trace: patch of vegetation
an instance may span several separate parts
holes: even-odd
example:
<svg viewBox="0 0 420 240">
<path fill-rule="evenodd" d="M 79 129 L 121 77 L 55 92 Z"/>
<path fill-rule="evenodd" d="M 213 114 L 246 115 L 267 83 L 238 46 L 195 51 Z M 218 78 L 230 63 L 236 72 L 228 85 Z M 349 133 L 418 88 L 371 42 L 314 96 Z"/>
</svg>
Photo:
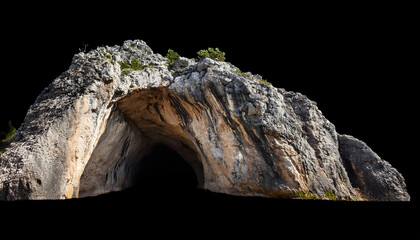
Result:
<svg viewBox="0 0 420 240">
<path fill-rule="evenodd" d="M 105 56 L 106 59 L 111 62 L 115 60 L 113 54 L 108 50 L 106 50 L 107 54 Z"/>
<path fill-rule="evenodd" d="M 7 133 L 3 132 L 0 133 L 0 136 L 2 136 L 2 138 L 0 141 L 0 156 L 4 151 L 5 147 L 12 142 L 15 136 L 17 131 L 14 127 L 11 121 L 8 122 L 9 129 Z"/>
<path fill-rule="evenodd" d="M 4 138 L 0 141 L 3 142 L 1 143 L 8 142 L 12 141 L 16 134 L 16 130 L 17 131 L 14 127 L 11 121 L 8 122 L 9 129 L 7 133 L 3 132 L 0 133 L 3 137 Z"/>
<path fill-rule="evenodd" d="M 129 74 L 134 70 L 132 69 L 131 69 L 130 65 L 126 64 L 128 63 L 119 62 L 119 63 L 121 67 L 121 76 L 124 76 Z"/>
<path fill-rule="evenodd" d="M 317 196 L 316 195 L 311 193 L 308 190 L 304 192 L 300 191 L 295 191 L 294 194 L 296 197 L 296 198 L 300 199 L 309 200 L 313 200 L 317 199 Z"/>
<path fill-rule="evenodd" d="M 232 72 L 239 74 L 240 74 L 245 77 L 249 79 L 253 79 L 257 81 L 258 82 L 263 83 L 267 85 L 272 85 L 271 83 L 266 80 L 262 79 L 260 79 L 251 75 L 247 73 L 242 72 L 240 69 L 238 69 Z M 261 77 L 260 75 L 259 77 Z"/>
<path fill-rule="evenodd" d="M 124 62 L 117 62 L 120 64 L 121 70 L 121 76 L 124 76 L 129 74 L 134 71 L 145 70 L 143 69 L 149 68 L 153 68 L 153 66 L 148 64 L 146 65 L 141 65 L 138 59 L 134 58 L 132 58 L 130 63 Z"/>
<path fill-rule="evenodd" d="M 146 67 L 142 67 L 142 66 L 139 61 L 135 58 L 132 58 L 131 61 L 131 68 L 136 71 L 137 70 L 142 70 Z"/>
<path fill-rule="evenodd" d="M 332 190 L 328 190 L 324 192 L 324 197 L 320 197 L 308 191 L 294 191 L 293 194 L 296 199 L 313 200 L 319 200 L 323 199 L 324 200 L 326 199 L 332 201 L 339 201 L 337 200 L 346 201 L 355 201 L 350 197 L 344 197 L 340 198 L 336 196 L 334 192 Z M 358 198 L 360 197 L 354 196 L 356 201 L 360 201 L 362 199 Z"/>
<path fill-rule="evenodd" d="M 257 82 L 263 83 L 267 85 L 273 85 L 271 83 L 266 80 L 262 79 L 258 79 Z"/>
<path fill-rule="evenodd" d="M 252 76 L 248 74 L 243 72 L 239 69 L 238 69 L 233 72 L 239 74 L 240 74 L 245 77 L 247 78 L 251 78 Z"/>
<path fill-rule="evenodd" d="M 221 51 L 217 48 L 209 48 L 206 50 L 201 50 L 197 52 L 198 57 L 198 61 L 199 60 L 203 58 L 210 58 L 217 61 L 225 61 L 225 53 Z"/>
<path fill-rule="evenodd" d="M 333 201 L 337 200 L 337 198 L 333 191 L 331 190 L 327 190 L 324 194 L 324 195 L 328 200 L 332 200 Z"/>
<path fill-rule="evenodd" d="M 180 55 L 176 52 L 171 49 L 168 49 L 168 51 L 165 57 L 168 59 L 168 64 L 173 64 L 179 59 Z"/>
</svg>

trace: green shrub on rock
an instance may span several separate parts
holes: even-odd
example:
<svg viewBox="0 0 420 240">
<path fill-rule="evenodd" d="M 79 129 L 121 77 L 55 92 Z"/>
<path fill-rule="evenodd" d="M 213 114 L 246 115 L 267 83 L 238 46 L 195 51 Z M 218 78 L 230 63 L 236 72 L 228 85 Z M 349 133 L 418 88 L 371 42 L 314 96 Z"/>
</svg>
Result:
<svg viewBox="0 0 420 240">
<path fill-rule="evenodd" d="M 165 56 L 168 60 L 168 62 L 170 65 L 173 64 L 179 59 L 180 55 L 176 52 L 171 49 L 168 49 L 167 55 Z"/>
<path fill-rule="evenodd" d="M 147 68 L 153 68 L 153 66 L 152 65 L 148 65 L 142 66 L 137 58 L 132 58 L 130 64 L 126 62 L 117 62 L 120 64 L 121 70 L 121 76 L 124 76 L 129 74 L 133 71 L 137 71 L 146 69 Z"/>
<path fill-rule="evenodd" d="M 131 61 L 131 68 L 134 70 L 142 70 L 144 69 L 140 63 L 136 58 L 132 58 Z"/>
<path fill-rule="evenodd" d="M 198 53 L 197 51 L 198 59 L 199 60 L 203 58 L 210 58 L 217 61 L 225 61 L 225 53 L 221 51 L 217 48 L 213 49 L 214 48 L 209 48 L 206 50 L 200 50 Z"/>
</svg>

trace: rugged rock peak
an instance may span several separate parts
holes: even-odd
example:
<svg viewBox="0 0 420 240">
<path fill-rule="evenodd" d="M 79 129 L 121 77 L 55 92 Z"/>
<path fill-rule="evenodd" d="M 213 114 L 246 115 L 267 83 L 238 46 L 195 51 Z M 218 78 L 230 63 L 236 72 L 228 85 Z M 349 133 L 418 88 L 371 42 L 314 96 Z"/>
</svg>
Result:
<svg viewBox="0 0 420 240">
<path fill-rule="evenodd" d="M 333 124 L 326 119 L 318 109 L 315 102 L 300 94 L 273 87 L 262 81 L 260 76 L 242 72 L 230 63 L 204 58 L 199 61 L 182 57 L 170 65 L 166 58 L 153 52 L 142 40 L 124 41 L 122 46 L 100 47 L 87 53 L 76 54 L 69 69 L 45 88 L 31 107 L 13 142 L 0 157 L 0 199 L 6 200 L 27 199 L 58 199 L 91 196 L 124 189 L 133 185 L 139 173 L 139 165 L 155 144 L 163 144 L 176 151 L 196 172 L 199 187 L 213 191 L 236 195 L 314 199 L 371 200 L 409 200 L 404 179 L 398 171 L 376 154 L 362 142 L 350 136 L 337 134 Z"/>
</svg>

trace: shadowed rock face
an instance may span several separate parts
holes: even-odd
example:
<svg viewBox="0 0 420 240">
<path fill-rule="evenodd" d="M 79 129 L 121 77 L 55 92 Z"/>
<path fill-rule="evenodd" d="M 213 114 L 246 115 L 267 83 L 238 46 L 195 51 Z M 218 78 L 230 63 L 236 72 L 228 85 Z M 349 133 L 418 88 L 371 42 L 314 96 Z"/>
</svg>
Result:
<svg viewBox="0 0 420 240">
<path fill-rule="evenodd" d="M 333 193 L 337 199 L 368 200 L 410 200 L 404 180 L 400 173 L 379 157 L 362 142 L 349 136 L 337 134 L 333 124 L 328 121 L 317 108 L 316 103 L 301 94 L 287 91 L 258 82 L 259 76 L 239 74 L 237 68 L 229 63 L 204 58 L 198 62 L 181 57 L 175 64 L 168 66 L 166 58 L 153 52 L 143 41 L 125 41 L 122 46 L 104 47 L 74 56 L 70 69 L 53 81 L 40 95 L 31 107 L 13 143 L 0 158 L 0 199 L 10 200 L 21 199 L 58 199 L 91 196 L 124 189 L 133 185 L 141 172 L 139 166 L 156 145 L 163 144 L 174 150 L 191 166 L 197 177 L 198 186 L 212 191 L 244 196 L 284 197 L 289 198 L 305 195 L 325 199 L 325 193 Z M 145 69 L 121 75 L 121 68 L 118 62 L 130 62 L 132 58 L 138 59 Z"/>
</svg>

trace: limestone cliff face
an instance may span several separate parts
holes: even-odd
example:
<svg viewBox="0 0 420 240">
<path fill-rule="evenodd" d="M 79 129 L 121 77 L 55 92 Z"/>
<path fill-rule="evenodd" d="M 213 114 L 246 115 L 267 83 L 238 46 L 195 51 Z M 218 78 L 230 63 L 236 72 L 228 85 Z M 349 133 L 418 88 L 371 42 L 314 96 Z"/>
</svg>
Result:
<svg viewBox="0 0 420 240">
<path fill-rule="evenodd" d="M 325 193 L 333 193 L 337 199 L 368 200 L 410 200 L 404 180 L 400 173 L 378 156 L 362 142 L 350 136 L 337 134 L 333 124 L 328 121 L 318 109 L 315 102 L 300 94 L 273 87 L 257 81 L 258 75 L 240 74 L 238 68 L 226 62 L 220 62 L 205 58 L 198 62 L 182 57 L 174 64 L 168 65 L 166 58 L 154 53 L 142 40 L 125 41 L 122 46 L 106 47 L 75 55 L 70 68 L 46 87 L 31 107 L 13 143 L 0 157 L 0 199 L 6 200 L 25 199 L 61 199 L 96 195 L 131 187 L 142 159 L 155 144 L 164 144 L 177 151 L 194 170 L 200 187 L 213 191 L 236 195 L 292 198 L 309 196 L 327 200 Z M 119 62 L 130 62 L 133 58 L 138 59 L 144 69 L 122 74 Z"/>
</svg>

